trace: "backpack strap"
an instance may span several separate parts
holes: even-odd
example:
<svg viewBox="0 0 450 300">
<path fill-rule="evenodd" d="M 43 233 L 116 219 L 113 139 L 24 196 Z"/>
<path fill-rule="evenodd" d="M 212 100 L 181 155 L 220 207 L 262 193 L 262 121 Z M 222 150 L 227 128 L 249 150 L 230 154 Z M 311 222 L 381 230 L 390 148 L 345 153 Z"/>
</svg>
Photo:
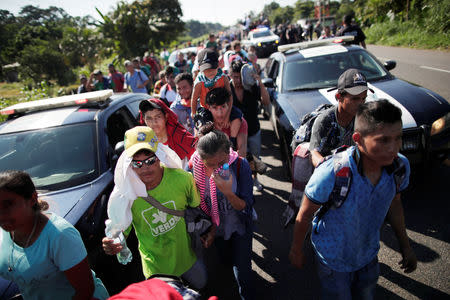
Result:
<svg viewBox="0 0 450 300">
<path fill-rule="evenodd" d="M 395 183 L 396 189 L 396 193 L 399 193 L 399 190 L 401 185 L 405 179 L 406 177 L 406 166 L 402 159 L 398 157 L 396 157 L 393 162 L 392 167 L 393 178 Z"/>
<path fill-rule="evenodd" d="M 342 146 L 336 150 L 335 154 L 326 157 L 324 161 L 333 158 L 333 171 L 335 175 L 335 182 L 331 193 L 327 202 L 324 203 L 316 214 L 317 222 L 319 222 L 330 208 L 338 208 L 342 206 L 346 199 L 350 190 L 351 185 L 352 181 L 352 173 L 351 173 L 349 156 L 345 150 L 349 147 L 347 146 Z M 315 229 L 317 235 L 317 226 Z"/>
<path fill-rule="evenodd" d="M 168 208 L 163 205 L 151 196 L 146 196 L 148 197 L 142 197 L 145 201 L 159 210 L 168 214 L 180 217 L 184 217 L 185 213 L 185 211 L 176 210 Z"/>
</svg>

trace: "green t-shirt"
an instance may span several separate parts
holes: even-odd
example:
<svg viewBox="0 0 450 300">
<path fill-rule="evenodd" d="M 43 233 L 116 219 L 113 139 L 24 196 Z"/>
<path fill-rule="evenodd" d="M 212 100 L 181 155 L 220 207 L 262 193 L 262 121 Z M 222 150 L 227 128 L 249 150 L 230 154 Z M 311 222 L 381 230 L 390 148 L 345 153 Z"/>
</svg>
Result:
<svg viewBox="0 0 450 300">
<path fill-rule="evenodd" d="M 131 209 L 133 218 L 133 223 L 139 243 L 139 249 L 141 256 L 144 276 L 147 278 L 156 273 L 179 276 L 186 272 L 196 262 L 196 257 L 191 247 L 191 242 L 190 237 L 186 230 L 186 226 L 184 218 L 177 217 L 160 211 L 141 198 L 137 198 L 134 202 Z M 180 210 L 185 210 L 188 206 L 197 207 L 200 202 L 200 197 L 195 184 L 192 174 L 180 169 L 176 169 L 164 168 L 164 174 L 161 183 L 154 189 L 147 193 L 168 208 Z"/>
</svg>

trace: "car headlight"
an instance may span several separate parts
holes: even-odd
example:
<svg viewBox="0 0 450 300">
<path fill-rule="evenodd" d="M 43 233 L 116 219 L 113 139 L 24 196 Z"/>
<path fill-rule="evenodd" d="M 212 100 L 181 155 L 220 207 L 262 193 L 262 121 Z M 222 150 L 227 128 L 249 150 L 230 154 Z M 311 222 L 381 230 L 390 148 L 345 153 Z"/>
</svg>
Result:
<svg viewBox="0 0 450 300">
<path fill-rule="evenodd" d="M 279 42 L 279 40 L 276 40 L 275 43 L 278 44 Z"/>
<path fill-rule="evenodd" d="M 448 113 L 448 114 L 440 118 L 434 122 L 433 123 L 431 127 L 431 133 L 430 131 L 431 136 L 438 134 L 448 128 L 450 124 L 450 113 Z"/>
<path fill-rule="evenodd" d="M 262 47 L 260 46 L 262 45 L 260 41 L 258 44 L 259 47 Z"/>
</svg>

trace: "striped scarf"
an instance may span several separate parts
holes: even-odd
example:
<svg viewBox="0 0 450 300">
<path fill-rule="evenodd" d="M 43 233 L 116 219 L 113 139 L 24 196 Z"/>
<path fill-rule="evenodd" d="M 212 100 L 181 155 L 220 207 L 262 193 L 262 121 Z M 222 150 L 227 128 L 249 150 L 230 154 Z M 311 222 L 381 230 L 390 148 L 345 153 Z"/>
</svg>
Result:
<svg viewBox="0 0 450 300">
<path fill-rule="evenodd" d="M 218 227 L 220 222 L 218 207 L 217 199 L 216 186 L 214 181 L 212 177 L 209 178 L 210 194 L 211 204 L 211 208 L 209 208 L 205 200 L 207 195 L 205 195 L 206 183 L 206 170 L 202 160 L 196 151 L 192 156 L 193 162 L 193 173 L 195 182 L 200 193 L 201 198 L 200 207 L 205 213 L 211 217 L 213 223 Z M 230 166 L 238 157 L 238 153 L 230 148 L 230 152 L 229 163 Z M 215 174 L 218 174 L 222 168 L 222 166 L 214 171 Z"/>
</svg>

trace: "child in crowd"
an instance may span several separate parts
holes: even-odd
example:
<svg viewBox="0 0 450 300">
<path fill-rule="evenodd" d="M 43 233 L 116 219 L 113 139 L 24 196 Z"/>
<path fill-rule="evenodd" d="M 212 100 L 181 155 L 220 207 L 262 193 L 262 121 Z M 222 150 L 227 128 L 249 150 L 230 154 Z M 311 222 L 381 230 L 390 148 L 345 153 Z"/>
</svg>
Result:
<svg viewBox="0 0 450 300">
<path fill-rule="evenodd" d="M 87 252 L 79 232 L 63 218 L 53 213 L 43 213 L 49 207 L 46 202 L 39 199 L 34 185 L 29 175 L 22 171 L 6 171 L 0 173 L 0 276 L 16 283 L 24 299 L 107 299 L 109 295 L 101 282 L 90 269 L 87 257 Z"/>
<path fill-rule="evenodd" d="M 291 262 L 300 269 L 305 263 L 305 254 L 303 248 L 304 239 L 312 221 L 311 241 L 317 260 L 317 270 L 321 287 L 321 299 L 373 299 L 379 272 L 377 256 L 380 246 L 380 229 L 385 219 L 390 223 L 399 242 L 402 255 L 401 267 L 406 273 L 415 271 L 417 260 L 409 242 L 405 227 L 404 217 L 400 194 L 409 184 L 410 167 L 408 160 L 398 152 L 402 142 L 402 131 L 401 110 L 385 99 L 362 104 L 357 110 L 353 138 L 356 145 L 346 149 L 326 160 L 317 167 L 307 185 L 299 213 L 296 218 L 293 241 L 289 255 Z M 351 177 L 350 185 L 336 190 L 335 186 L 349 173 Z M 344 158 L 348 167 L 335 171 L 336 164 L 343 162 Z M 343 191 L 347 198 L 342 200 Z"/>
<path fill-rule="evenodd" d="M 218 57 L 216 52 L 208 48 L 206 48 L 198 53 L 198 58 L 200 73 L 196 78 L 194 84 L 194 89 L 191 101 L 191 116 L 193 119 L 197 111 L 198 101 L 199 98 L 201 107 L 208 109 L 209 107 L 206 101 L 206 96 L 209 91 L 215 88 L 225 88 L 229 92 L 230 98 L 230 103 L 232 103 L 230 83 L 227 77 L 218 66 Z M 237 142 L 236 139 L 241 125 L 242 111 L 233 108 L 231 104 L 227 113 L 230 117 L 230 140 L 235 150 Z"/>
</svg>

